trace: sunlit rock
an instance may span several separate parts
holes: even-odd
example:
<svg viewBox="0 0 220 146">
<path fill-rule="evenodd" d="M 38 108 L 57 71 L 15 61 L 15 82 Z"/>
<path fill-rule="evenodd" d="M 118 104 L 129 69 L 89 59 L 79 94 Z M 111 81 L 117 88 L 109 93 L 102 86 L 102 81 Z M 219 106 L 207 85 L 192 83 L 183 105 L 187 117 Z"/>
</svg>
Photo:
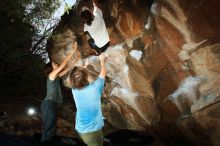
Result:
<svg viewBox="0 0 220 146">
<path fill-rule="evenodd" d="M 142 51 L 135 50 L 131 50 L 131 53 L 130 51 L 129 55 L 138 61 L 141 59 L 142 55 Z"/>
<path fill-rule="evenodd" d="M 219 143 L 219 114 L 218 104 L 220 92 L 220 53 L 219 48 L 220 16 L 218 15 L 219 7 L 219 1 L 215 0 L 207 1 L 203 0 L 199 1 L 194 0 L 190 1 L 171 0 L 173 1 L 159 0 L 156 1 L 144 0 L 107 0 L 100 3 L 100 7 L 103 12 L 104 17 L 111 41 L 110 46 L 105 52 L 107 57 L 106 63 L 107 69 L 106 87 L 103 95 L 106 99 L 105 117 L 114 127 L 152 132 L 155 136 L 166 138 L 175 138 L 183 134 L 191 141 L 198 145 L 209 144 L 211 143 L 217 146 Z M 84 66 L 87 60 L 87 70 L 93 77 L 97 77 L 100 70 L 99 60 L 97 56 L 94 56 L 94 52 L 89 46 L 83 33 L 83 25 L 75 10 L 69 15 L 64 15 L 53 35 L 48 42 L 48 49 L 50 57 L 59 64 L 69 52 L 73 43 L 77 41 L 79 45 L 75 54 L 68 65 L 69 69 L 75 66 Z M 81 7 L 85 5 L 92 6 L 92 3 L 87 3 L 81 0 L 76 4 L 76 10 L 80 10 Z M 207 131 L 211 125 L 213 134 L 211 134 Z M 67 86 L 68 74 L 64 82 Z M 199 142 L 204 135 L 208 137 Z M 172 124 L 175 128 L 169 129 Z"/>
<path fill-rule="evenodd" d="M 174 93 L 169 96 L 169 97 L 177 106 L 184 116 L 184 114 L 190 114 L 191 112 L 191 106 L 196 103 L 199 99 L 200 97 L 201 99 L 201 94 L 199 90 L 199 86 L 207 79 L 200 77 L 189 77 L 185 79 Z"/>
</svg>

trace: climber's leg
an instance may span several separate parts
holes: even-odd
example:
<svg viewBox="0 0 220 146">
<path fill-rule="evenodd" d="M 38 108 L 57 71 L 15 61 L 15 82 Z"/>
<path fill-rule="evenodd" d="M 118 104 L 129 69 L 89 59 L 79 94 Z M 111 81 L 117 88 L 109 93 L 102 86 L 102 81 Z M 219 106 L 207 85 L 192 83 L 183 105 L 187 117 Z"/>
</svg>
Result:
<svg viewBox="0 0 220 146">
<path fill-rule="evenodd" d="M 90 38 L 88 41 L 89 44 L 91 48 L 95 50 L 98 54 L 100 54 L 106 50 L 109 46 L 109 42 L 102 47 L 100 48 L 97 46 L 96 45 L 94 41 L 94 39 Z"/>
</svg>

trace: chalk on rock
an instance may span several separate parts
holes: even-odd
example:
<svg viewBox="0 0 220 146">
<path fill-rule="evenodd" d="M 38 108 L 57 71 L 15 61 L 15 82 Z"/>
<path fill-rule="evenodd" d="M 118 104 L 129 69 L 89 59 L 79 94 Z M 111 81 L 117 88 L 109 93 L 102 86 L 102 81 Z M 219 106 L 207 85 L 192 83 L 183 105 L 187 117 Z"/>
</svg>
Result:
<svg viewBox="0 0 220 146">
<path fill-rule="evenodd" d="M 142 55 L 142 51 L 136 50 L 131 50 L 129 54 L 129 55 L 138 61 L 141 59 Z"/>
</svg>

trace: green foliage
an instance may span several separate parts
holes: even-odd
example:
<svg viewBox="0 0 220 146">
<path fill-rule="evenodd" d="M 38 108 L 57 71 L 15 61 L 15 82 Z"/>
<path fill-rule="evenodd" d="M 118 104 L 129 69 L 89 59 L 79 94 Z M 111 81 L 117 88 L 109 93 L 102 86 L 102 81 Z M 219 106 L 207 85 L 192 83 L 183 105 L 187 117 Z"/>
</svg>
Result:
<svg viewBox="0 0 220 146">
<path fill-rule="evenodd" d="M 64 12 L 68 14 L 69 16 L 69 11 L 73 8 L 70 6 L 66 3 L 65 2 Z"/>
<path fill-rule="evenodd" d="M 50 37 L 52 40 L 56 40 L 57 37 L 55 36 L 57 35 L 51 34 Z"/>
<path fill-rule="evenodd" d="M 46 21 L 51 18 L 51 17 L 55 10 L 59 7 L 60 3 L 59 0 L 15 0 L 17 1 L 12 0 L 8 0 L 0 3 L 0 19 L 1 17 L 0 25 L 0 29 L 1 33 L 0 38 L 0 47 L 3 48 L 8 49 L 6 48 L 14 49 L 20 47 L 29 49 L 30 47 L 30 43 L 32 43 L 32 40 L 34 36 L 39 36 L 39 34 L 44 26 Z"/>
<path fill-rule="evenodd" d="M 0 19 L 1 17 L 0 26 L 0 33 L 1 31 L 0 38 L 0 55 L 2 59 L 3 60 L 7 60 L 7 58 L 15 52 L 19 51 L 17 50 L 22 50 L 23 52 L 27 52 L 31 45 L 32 41 L 32 37 L 34 36 L 35 32 L 33 26 L 28 23 L 24 22 L 23 22 L 25 11 L 25 6 L 24 8 L 20 2 L 21 1 L 16 1 L 8 0 L 0 3 Z"/>
<path fill-rule="evenodd" d="M 26 7 L 25 14 L 25 21 L 30 23 L 34 25 L 36 29 L 40 28 L 44 25 L 46 20 L 51 19 L 52 14 L 54 13 L 56 9 L 60 6 L 60 4 L 59 0 L 25 0 L 29 2 L 27 2 L 25 3 Z"/>
<path fill-rule="evenodd" d="M 0 2 L 0 19 L 1 17 L 0 26 L 0 71 L 0 80 L 1 84 L 0 89 L 0 97 L 10 97 L 39 97 L 43 98 L 44 92 L 45 77 L 43 74 L 43 69 L 44 63 L 41 57 L 34 55 L 31 51 L 33 40 L 37 35 L 38 37 L 46 19 L 50 19 L 55 10 L 59 7 L 59 0 L 6 0 Z"/>
<path fill-rule="evenodd" d="M 32 98 L 37 99 L 42 98 L 45 94 L 45 77 L 43 71 L 44 62 L 42 60 L 39 56 L 34 56 L 34 55 L 30 53 L 24 54 L 24 52 L 20 51 L 15 51 L 17 52 L 12 52 L 11 55 L 7 56 L 8 61 L 3 63 L 7 64 L 2 68 L 2 72 L 0 74 L 0 81 L 2 85 L 0 88 L 0 97 L 5 97 L 9 98 L 11 97 L 15 99 L 24 98 Z"/>
</svg>

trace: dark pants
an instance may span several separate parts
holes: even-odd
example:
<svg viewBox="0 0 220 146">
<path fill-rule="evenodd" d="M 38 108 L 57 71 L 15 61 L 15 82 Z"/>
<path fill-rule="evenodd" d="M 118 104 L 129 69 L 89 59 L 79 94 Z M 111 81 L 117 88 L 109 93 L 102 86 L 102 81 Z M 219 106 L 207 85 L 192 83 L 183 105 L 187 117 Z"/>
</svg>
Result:
<svg viewBox="0 0 220 146">
<path fill-rule="evenodd" d="M 43 130 L 41 140 L 41 142 L 47 142 L 51 141 L 56 132 L 56 128 L 57 112 L 57 103 L 53 102 L 49 100 L 43 100 L 41 106 L 42 117 L 43 125 Z"/>
<path fill-rule="evenodd" d="M 103 146 L 103 133 L 102 129 L 97 131 L 85 133 L 81 134 L 83 133 L 77 133 L 79 138 L 88 146 Z"/>
<path fill-rule="evenodd" d="M 90 38 L 88 41 L 89 44 L 91 48 L 95 50 L 99 55 L 106 50 L 109 46 L 109 42 L 102 47 L 100 48 L 95 44 L 94 39 Z"/>
</svg>

